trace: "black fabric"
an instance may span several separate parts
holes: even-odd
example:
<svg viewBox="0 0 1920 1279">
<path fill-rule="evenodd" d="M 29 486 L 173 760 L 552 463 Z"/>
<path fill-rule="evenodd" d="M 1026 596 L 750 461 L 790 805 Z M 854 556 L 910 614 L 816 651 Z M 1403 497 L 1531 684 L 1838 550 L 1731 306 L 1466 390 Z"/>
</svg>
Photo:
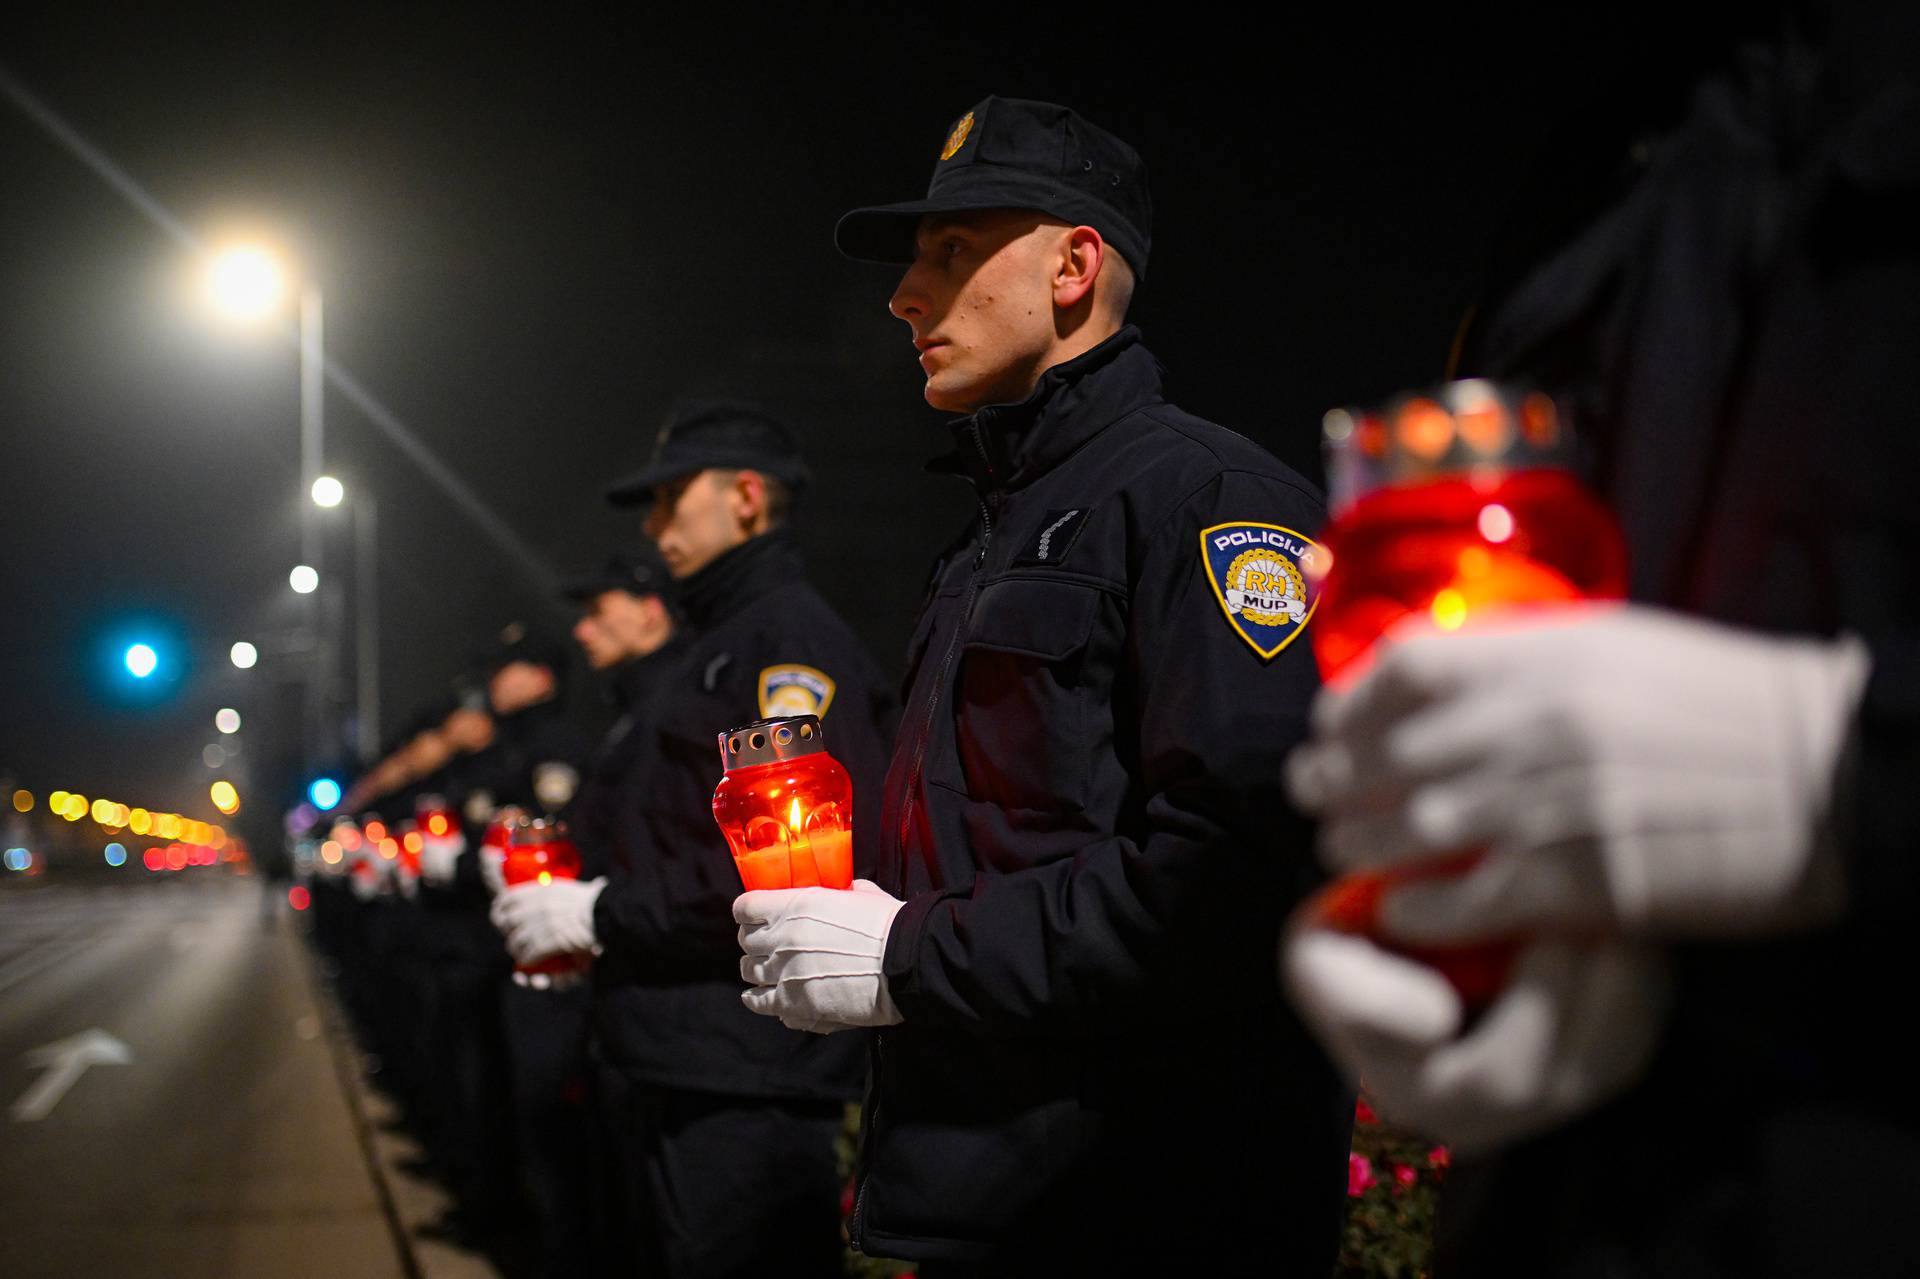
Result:
<svg viewBox="0 0 1920 1279">
<path fill-rule="evenodd" d="M 659 431 L 646 466 L 607 489 L 607 500 L 618 506 L 650 505 L 655 489 L 665 483 L 709 469 L 751 469 L 773 476 L 797 493 L 806 489 L 812 477 L 790 428 L 755 406 L 725 401 L 707 401 L 679 406 Z"/>
<path fill-rule="evenodd" d="M 1920 894 L 1919 824 L 1909 794 L 1920 769 L 1920 508 L 1911 489 L 1919 472 L 1920 334 L 1920 35 L 1908 13 L 1898 35 L 1841 23 L 1826 55 L 1795 44 L 1746 51 L 1729 72 L 1701 81 L 1685 121 L 1646 151 L 1640 182 L 1493 303 L 1468 353 L 1467 371 L 1539 381 L 1579 405 L 1634 558 L 1634 598 L 1761 631 L 1821 636 L 1852 632 L 1866 641 L 1874 662 L 1838 816 L 1852 905 L 1839 926 L 1797 936 L 1680 948 L 1677 1000 L 1652 1070 L 1603 1111 L 1491 1160 L 1458 1163 L 1441 1208 L 1441 1276 L 1887 1276 L 1920 1274 L 1920 1245 L 1909 1226 L 1920 1206 L 1920 1102 L 1886 1070 L 1907 1055 L 1899 983 L 1912 971 L 1911 922 Z"/>
<path fill-rule="evenodd" d="M 774 664 L 803 663 L 826 673 L 838 686 L 823 725 L 828 747 L 854 779 L 856 866 L 871 867 L 885 747 L 893 722 L 892 702 L 861 642 L 810 586 L 790 535 L 776 530 L 736 547 L 681 584 L 689 632 L 631 729 L 637 758 L 622 786 L 609 885 L 596 902 L 594 928 L 605 949 L 596 969 L 596 1026 L 610 1062 L 652 1084 L 747 1096 L 851 1098 L 857 1094 L 864 1052 L 852 1036 L 822 1037 L 792 1031 L 741 1006 L 740 955 L 730 906 L 743 887 L 710 805 L 721 774 L 717 735 L 760 716 L 759 673 Z"/>
<path fill-rule="evenodd" d="M 908 656 L 907 705 L 886 786 L 878 882 L 907 901 L 890 930 L 884 968 L 904 1023 L 876 1033 L 855 1238 L 867 1252 L 1001 1267 L 1031 1255 L 1172 1257 L 1257 1223 L 1262 1248 L 1289 1273 L 1323 1273 L 1333 1262 L 1341 1218 L 1351 1098 L 1284 1005 L 1273 974 L 1279 921 L 1319 880 L 1308 827 L 1280 789 L 1282 757 L 1303 735 L 1318 677 L 1304 637 L 1265 660 L 1229 624 L 1203 563 L 1202 529 L 1253 520 L 1311 533 L 1324 517 L 1318 492 L 1251 442 L 1165 403 L 1156 362 L 1130 328 L 1085 355 L 1049 371 L 1026 403 L 984 409 L 954 427 L 958 449 L 935 467 L 969 477 L 981 499 L 979 524 L 936 568 Z M 1016 564 L 1066 510 L 1085 511 L 1063 563 Z M 1255 1135 L 1245 1159 L 1219 1157 L 1245 1133 Z M 1180 1213 L 1157 1206 L 1177 1182 Z M 1211 1223 L 1196 1240 L 1189 1216 Z"/>
<path fill-rule="evenodd" d="M 602 1258 L 606 1247 L 597 1200 L 607 1179 L 605 1142 L 598 1126 L 591 1063 L 587 1049 L 590 1018 L 590 991 L 584 984 L 564 989 L 536 989 L 507 982 L 499 986 L 500 1014 L 505 1031 L 515 1126 L 516 1171 L 538 1233 L 539 1274 L 557 1279 L 614 1272 Z"/>
<path fill-rule="evenodd" d="M 924 199 L 856 210 L 841 217 L 834 235 L 841 252 L 858 259 L 896 263 L 913 262 L 915 228 L 923 215 L 990 209 L 1030 209 L 1095 229 L 1127 261 L 1137 280 L 1144 280 L 1151 241 L 1152 205 L 1145 165 L 1130 145 L 1069 109 L 1052 103 L 989 96 L 954 121 L 947 131 Z"/>
<path fill-rule="evenodd" d="M 633 1272 L 675 1279 L 834 1279 L 843 1273 L 837 1214 L 839 1187 L 834 1154 L 843 1108 L 836 1102 L 755 1099 L 643 1085 L 628 1092 L 614 1138 L 638 1153 L 651 1250 Z"/>
<path fill-rule="evenodd" d="M 659 596 L 671 602 L 673 595 L 671 578 L 666 566 L 651 542 L 643 542 L 641 550 L 610 554 L 594 571 L 582 574 L 569 582 L 563 590 L 563 598 L 578 602 L 589 600 L 607 591 L 619 590 L 638 597 Z"/>
</svg>

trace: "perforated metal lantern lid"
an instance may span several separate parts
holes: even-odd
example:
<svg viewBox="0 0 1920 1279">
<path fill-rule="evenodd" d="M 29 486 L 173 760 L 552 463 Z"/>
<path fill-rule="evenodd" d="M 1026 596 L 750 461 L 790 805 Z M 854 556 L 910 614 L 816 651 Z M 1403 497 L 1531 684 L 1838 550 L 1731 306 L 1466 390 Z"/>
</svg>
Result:
<svg viewBox="0 0 1920 1279">
<path fill-rule="evenodd" d="M 558 818 L 521 816 L 515 818 L 508 823 L 508 839 L 511 846 L 519 847 L 549 843 L 567 839 L 567 825 Z"/>
<path fill-rule="evenodd" d="M 825 752 L 823 728 L 817 715 L 761 719 L 717 736 L 724 769 L 728 771 L 768 763 L 790 761 Z"/>
<path fill-rule="evenodd" d="M 1323 432 L 1331 512 L 1337 516 L 1373 489 L 1408 485 L 1445 476 L 1506 472 L 1536 467 L 1572 468 L 1576 459 L 1576 442 L 1561 405 L 1541 391 L 1479 379 L 1465 379 L 1394 399 L 1379 409 L 1335 409 L 1324 415 Z"/>
</svg>

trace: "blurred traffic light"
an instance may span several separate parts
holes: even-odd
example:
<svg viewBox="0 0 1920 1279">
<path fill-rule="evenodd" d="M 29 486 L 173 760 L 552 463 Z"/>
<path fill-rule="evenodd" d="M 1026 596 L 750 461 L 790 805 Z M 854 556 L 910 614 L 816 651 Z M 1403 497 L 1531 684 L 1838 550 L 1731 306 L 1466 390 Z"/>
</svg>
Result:
<svg viewBox="0 0 1920 1279">
<path fill-rule="evenodd" d="M 123 660 L 128 670 L 135 678 L 144 679 L 152 675 L 158 664 L 158 656 L 152 647 L 142 642 L 127 647 Z"/>
</svg>

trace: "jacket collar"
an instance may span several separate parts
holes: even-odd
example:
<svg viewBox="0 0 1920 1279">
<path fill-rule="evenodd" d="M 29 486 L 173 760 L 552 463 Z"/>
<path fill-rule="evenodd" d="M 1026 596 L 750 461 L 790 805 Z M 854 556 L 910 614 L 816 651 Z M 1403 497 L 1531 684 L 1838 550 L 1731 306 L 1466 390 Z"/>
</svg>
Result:
<svg viewBox="0 0 1920 1279">
<path fill-rule="evenodd" d="M 1160 365 L 1142 343 L 1139 330 L 1130 324 L 1082 355 L 1044 371 L 1032 394 L 1017 404 L 987 406 L 951 424 L 956 448 L 928 464 L 928 471 L 968 476 L 981 490 L 1017 489 L 1046 473 L 1110 425 L 1132 412 L 1162 399 Z"/>
<path fill-rule="evenodd" d="M 704 630 L 752 604 L 756 598 L 787 585 L 803 575 L 801 555 L 788 528 L 776 528 L 731 549 L 680 583 L 679 601 L 694 627 Z"/>
</svg>

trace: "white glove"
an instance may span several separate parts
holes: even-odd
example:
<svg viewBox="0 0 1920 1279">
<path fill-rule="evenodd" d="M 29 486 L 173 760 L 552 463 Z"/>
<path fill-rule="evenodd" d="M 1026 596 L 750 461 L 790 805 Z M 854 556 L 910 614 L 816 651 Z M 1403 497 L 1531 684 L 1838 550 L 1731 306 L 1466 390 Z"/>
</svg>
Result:
<svg viewBox="0 0 1920 1279">
<path fill-rule="evenodd" d="M 553 955 L 592 951 L 596 944 L 593 922 L 594 905 L 607 882 L 604 878 L 586 882 L 558 878 L 544 884 L 532 883 L 516 885 L 499 894 L 490 909 L 490 919 L 505 936 L 508 948 L 517 963 L 528 963 Z"/>
<path fill-rule="evenodd" d="M 1383 642 L 1374 665 L 1350 684 L 1324 690 L 1314 706 L 1314 739 L 1289 760 L 1290 787 L 1301 806 L 1324 815 L 1322 854 L 1337 869 L 1380 867 L 1480 847 L 1489 853 L 1470 874 L 1397 889 L 1381 903 L 1386 931 L 1405 941 L 1442 941 L 1560 930 L 1583 936 L 1620 927 L 1669 935 L 1756 933 L 1817 923 L 1838 913 L 1844 889 L 1827 822 L 1842 746 L 1868 676 L 1869 656 L 1860 641 L 1767 638 L 1638 606 L 1599 606 L 1496 621 L 1463 632 L 1403 631 Z"/>
<path fill-rule="evenodd" d="M 363 860 L 356 864 L 350 874 L 349 882 L 354 897 L 361 902 L 371 901 L 379 896 L 383 887 L 383 879 L 377 858 L 372 861 Z"/>
<path fill-rule="evenodd" d="M 1484 1152 L 1546 1129 L 1595 1106 L 1633 1081 L 1651 1058 L 1664 1015 L 1666 980 L 1658 952 L 1617 941 L 1586 947 L 1560 942 L 1537 943 L 1520 952 L 1507 990 L 1468 1028 L 1458 994 L 1442 975 L 1359 936 L 1304 926 L 1289 934 L 1282 951 L 1283 977 L 1307 1022 L 1345 1072 L 1383 1116 L 1470 1153 Z"/>
<path fill-rule="evenodd" d="M 482 844 L 479 851 L 479 869 L 481 877 L 490 892 L 496 899 L 505 892 L 507 887 L 504 876 L 504 852 L 499 848 Z"/>
<path fill-rule="evenodd" d="M 420 853 L 420 871 L 422 879 L 433 885 L 443 887 L 454 882 L 458 857 L 467 849 L 464 834 L 456 832 L 445 836 L 424 836 Z"/>
<path fill-rule="evenodd" d="M 902 1019 L 889 994 L 881 965 L 892 919 L 905 904 L 867 880 L 855 880 L 850 891 L 816 887 L 745 892 L 732 906 L 742 952 L 741 976 L 752 988 L 742 994 L 742 1002 L 753 1012 L 776 1017 L 788 1028 L 826 1033 L 849 1028 L 898 1024 Z"/>
</svg>

